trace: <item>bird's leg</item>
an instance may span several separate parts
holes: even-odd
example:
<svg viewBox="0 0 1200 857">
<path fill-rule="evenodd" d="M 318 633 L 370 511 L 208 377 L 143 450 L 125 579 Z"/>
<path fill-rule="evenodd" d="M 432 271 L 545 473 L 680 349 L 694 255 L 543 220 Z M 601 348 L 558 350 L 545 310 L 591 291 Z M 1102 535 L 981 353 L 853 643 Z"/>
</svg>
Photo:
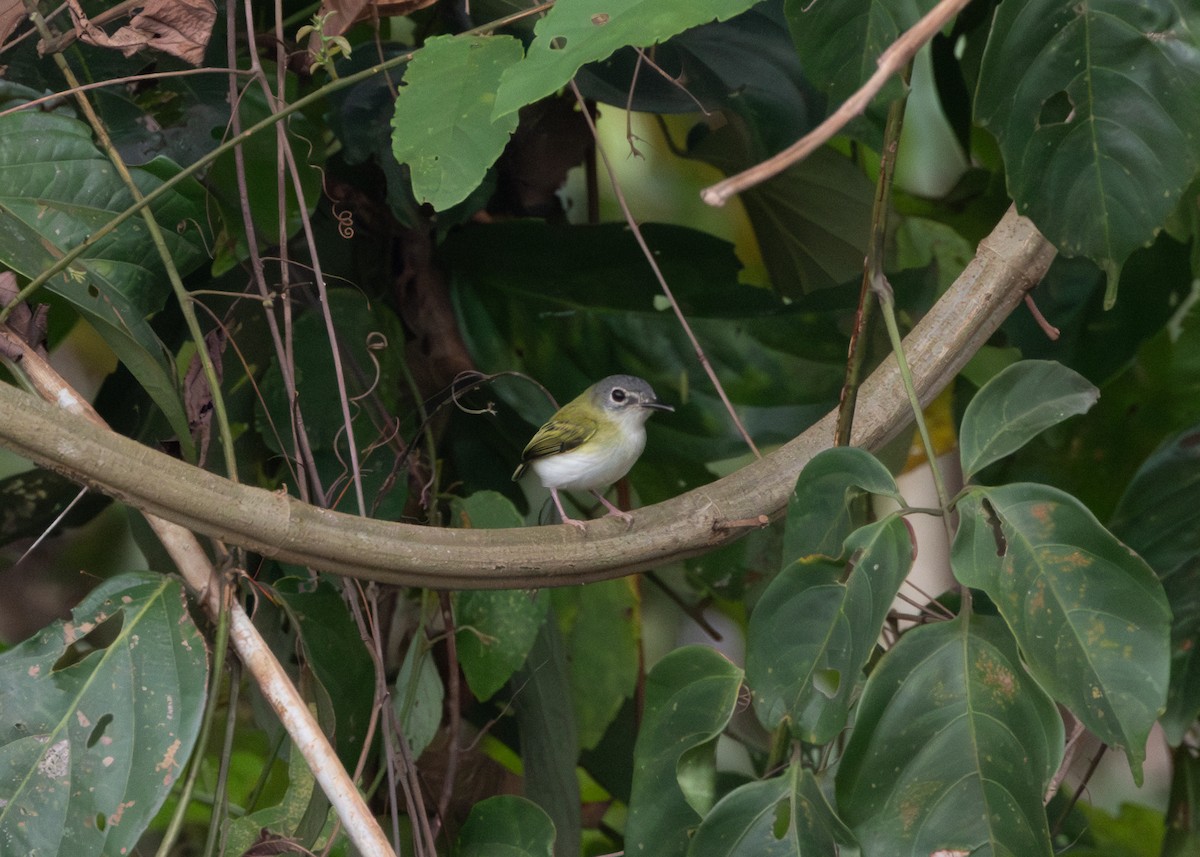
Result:
<svg viewBox="0 0 1200 857">
<path fill-rule="evenodd" d="M 553 488 L 550 488 L 551 497 L 560 515 L 562 522 L 570 525 L 580 530 L 581 532 L 585 530 L 585 522 L 569 517 L 565 511 L 557 490 Z"/>
<path fill-rule="evenodd" d="M 627 526 L 631 526 L 633 518 L 631 514 L 619 508 L 606 499 L 602 493 L 593 489 L 591 492 L 595 495 L 608 510 L 608 515 L 619 517 L 625 522 Z"/>
</svg>

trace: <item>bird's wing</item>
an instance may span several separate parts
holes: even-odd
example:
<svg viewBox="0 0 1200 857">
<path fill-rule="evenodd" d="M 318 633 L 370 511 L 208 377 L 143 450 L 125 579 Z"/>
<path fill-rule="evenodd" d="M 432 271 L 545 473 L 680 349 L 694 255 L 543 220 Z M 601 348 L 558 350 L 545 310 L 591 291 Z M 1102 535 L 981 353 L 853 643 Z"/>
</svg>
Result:
<svg viewBox="0 0 1200 857">
<path fill-rule="evenodd" d="M 595 435 L 598 426 L 592 419 L 581 422 L 561 422 L 552 419 L 540 428 L 524 449 L 521 462 L 513 476 L 514 481 L 522 475 L 526 467 L 531 461 L 553 455 L 567 452 L 578 447 Z"/>
</svg>

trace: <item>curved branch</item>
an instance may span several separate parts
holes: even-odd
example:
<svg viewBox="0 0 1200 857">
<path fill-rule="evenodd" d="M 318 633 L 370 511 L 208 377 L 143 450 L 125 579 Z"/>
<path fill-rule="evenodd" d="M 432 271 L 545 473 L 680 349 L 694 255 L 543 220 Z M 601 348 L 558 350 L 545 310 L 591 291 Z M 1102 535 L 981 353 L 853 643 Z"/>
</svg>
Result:
<svg viewBox="0 0 1200 857">
<path fill-rule="evenodd" d="M 503 588 L 560 586 L 616 577 L 706 552 L 739 537 L 760 515 L 781 516 L 803 464 L 833 442 L 833 413 L 775 452 L 720 480 L 635 513 L 631 529 L 612 518 L 589 522 L 583 534 L 568 525 L 499 530 L 459 530 L 423 527 L 361 518 L 313 507 L 285 494 L 236 484 L 64 412 L 10 386 L 0 384 L 0 445 L 136 508 L 213 537 L 268 556 L 339 574 L 436 589 Z M 958 279 L 904 342 L 918 392 L 925 403 L 949 382 L 1044 274 L 1056 251 L 1034 226 L 1010 208 Z M 889 358 L 862 386 L 853 442 L 868 448 L 878 448 L 910 424 L 911 416 L 894 359 Z"/>
</svg>

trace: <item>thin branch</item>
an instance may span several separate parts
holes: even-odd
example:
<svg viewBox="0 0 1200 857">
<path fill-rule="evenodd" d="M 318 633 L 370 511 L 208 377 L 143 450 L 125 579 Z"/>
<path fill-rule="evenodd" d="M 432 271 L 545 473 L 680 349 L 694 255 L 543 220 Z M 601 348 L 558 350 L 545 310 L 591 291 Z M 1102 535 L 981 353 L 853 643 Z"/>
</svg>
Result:
<svg viewBox="0 0 1200 857">
<path fill-rule="evenodd" d="M 778 174 L 807 156 L 830 139 L 850 121 L 863 112 L 890 77 L 903 70 L 921 47 L 929 41 L 968 4 L 971 0 L 942 0 L 932 10 L 898 38 L 877 60 L 877 69 L 863 85 L 832 114 L 812 131 L 778 154 L 736 175 L 703 189 L 700 196 L 708 205 L 721 206 L 732 196 L 755 186 Z"/>
<path fill-rule="evenodd" d="M 570 85 L 594 139 L 596 149 L 605 165 L 615 197 L 621 209 L 626 222 L 643 253 L 685 334 L 738 431 L 756 458 L 761 459 L 761 454 L 742 422 L 716 374 L 691 326 L 675 298 L 671 289 L 642 233 L 640 228 L 630 209 L 605 150 L 600 144 L 595 123 L 576 84 L 572 81 Z"/>
</svg>

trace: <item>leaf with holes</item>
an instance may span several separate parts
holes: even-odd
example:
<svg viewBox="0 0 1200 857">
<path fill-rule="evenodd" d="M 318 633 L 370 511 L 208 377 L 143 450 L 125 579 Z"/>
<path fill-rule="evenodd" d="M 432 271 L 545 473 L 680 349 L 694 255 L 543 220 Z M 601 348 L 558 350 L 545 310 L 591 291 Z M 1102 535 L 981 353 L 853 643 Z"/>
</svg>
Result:
<svg viewBox="0 0 1200 857">
<path fill-rule="evenodd" d="M 755 0 L 560 0 L 535 26 L 535 39 L 529 46 L 524 60 L 506 69 L 501 79 L 492 116 L 499 118 L 554 92 L 569 82 L 583 65 L 606 58 L 620 48 L 629 46 L 646 47 L 659 43 L 692 27 L 715 20 L 724 21 L 755 5 Z"/>
<path fill-rule="evenodd" d="M 440 36 L 428 39 L 406 68 L 403 86 L 397 96 L 392 124 L 392 148 L 397 161 L 410 165 L 413 191 L 418 200 L 442 211 L 464 200 L 483 180 L 488 170 L 503 151 L 518 122 L 516 112 L 493 120 L 492 110 L 501 73 L 522 58 L 520 42 L 510 36 Z"/>
<path fill-rule="evenodd" d="M 1000 139 L 1010 192 L 1018 206 L 1065 255 L 1090 257 L 1108 272 L 1107 305 L 1115 301 L 1119 270 L 1132 251 L 1150 242 L 1177 204 L 1200 164 L 1200 50 L 1194 28 L 1183 18 L 1183 4 L 1163 0 L 1135 3 L 1119 0 L 1066 3 L 1057 0 L 999 4 L 984 56 L 976 97 L 976 119 Z"/>
<path fill-rule="evenodd" d="M 644 717 L 634 751 L 634 770 L 626 837 L 627 854 L 653 854 L 660 857 L 685 854 L 689 833 L 713 805 L 716 779 L 715 741 L 732 717 L 741 685 L 742 671 L 718 653 L 704 646 L 688 646 L 669 653 L 647 675 Z"/>
<path fill-rule="evenodd" d="M 894 598 L 912 565 L 914 550 L 911 532 L 903 519 L 892 516 L 854 531 L 846 541 L 840 561 L 821 557 L 801 557 L 783 569 L 768 586 L 752 614 L 747 635 L 746 671 L 757 715 L 768 729 L 775 729 L 786 717 L 795 735 L 808 743 L 823 744 L 834 738 L 845 726 L 862 670 L 873 651 Z"/>
<path fill-rule="evenodd" d="M 73 857 L 130 853 L 183 769 L 195 743 L 206 695 L 207 648 L 189 615 L 176 579 L 144 571 L 122 575 L 103 582 L 75 608 L 71 622 L 57 622 L 0 656 L 0 836 L 4 852 L 35 857 L 69 854 Z"/>
<path fill-rule="evenodd" d="M 1053 487 L 1019 482 L 994 489 L 975 488 L 957 505 L 961 523 L 952 548 L 952 566 L 958 581 L 987 593 L 1011 628 L 1031 672 L 1052 697 L 1069 709 L 1104 742 L 1124 749 L 1139 785 L 1147 735 L 1167 701 L 1171 612 L 1161 584 L 1146 564 L 1110 534 L 1077 499 Z"/>
<path fill-rule="evenodd" d="M 753 781 L 737 788 L 724 797 L 702 821 L 691 842 L 687 857 L 810 857 L 837 857 L 839 844 L 853 844 L 853 836 L 831 808 L 814 775 L 799 764 L 792 764 L 782 775 L 769 780 Z"/>
</svg>

